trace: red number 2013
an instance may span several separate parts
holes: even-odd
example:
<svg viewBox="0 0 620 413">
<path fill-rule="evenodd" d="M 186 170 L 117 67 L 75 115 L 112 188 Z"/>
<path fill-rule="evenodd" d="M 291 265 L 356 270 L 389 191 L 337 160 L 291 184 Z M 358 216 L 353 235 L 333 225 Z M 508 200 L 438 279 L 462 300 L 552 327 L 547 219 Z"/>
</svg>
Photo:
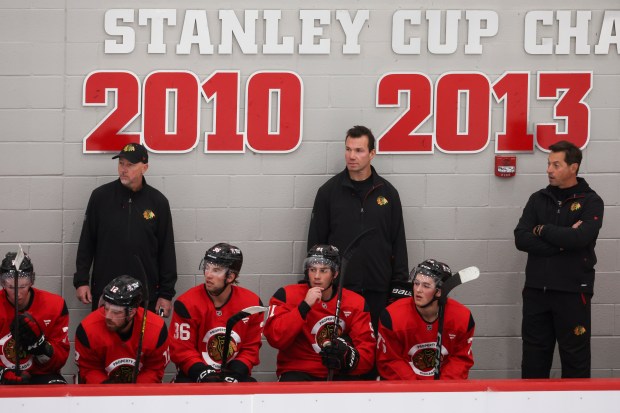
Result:
<svg viewBox="0 0 620 413">
<path fill-rule="evenodd" d="M 433 112 L 433 87 L 430 78 L 423 73 L 407 72 L 403 73 L 389 73 L 380 78 L 377 85 L 376 107 L 406 107 L 404 113 L 378 137 L 377 153 L 433 153 L 435 146 L 443 152 L 452 153 L 475 153 L 484 150 L 490 140 L 491 126 L 491 95 L 499 103 L 504 102 L 504 130 L 495 134 L 495 149 L 496 153 L 511 152 L 527 152 L 533 150 L 535 141 L 538 147 L 544 150 L 559 140 L 567 140 L 582 148 L 586 146 L 590 133 L 590 107 L 583 101 L 592 88 L 592 72 L 539 72 L 537 78 L 537 100 L 556 99 L 553 109 L 553 120 L 563 121 L 563 129 L 558 122 L 536 124 L 535 135 L 528 133 L 530 72 L 506 72 L 492 84 L 486 75 L 476 72 L 452 72 L 441 75 L 436 81 L 434 94 L 435 100 Z M 418 131 L 434 113 L 434 132 L 419 133 Z M 401 104 L 401 95 L 406 95 L 408 99 L 405 104 Z"/>
</svg>

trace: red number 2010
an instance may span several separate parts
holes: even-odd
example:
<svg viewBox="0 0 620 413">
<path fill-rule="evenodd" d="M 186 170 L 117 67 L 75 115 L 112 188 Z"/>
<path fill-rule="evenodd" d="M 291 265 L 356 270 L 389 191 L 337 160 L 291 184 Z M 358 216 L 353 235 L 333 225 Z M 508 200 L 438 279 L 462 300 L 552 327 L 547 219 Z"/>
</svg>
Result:
<svg viewBox="0 0 620 413">
<path fill-rule="evenodd" d="M 301 144 L 302 130 L 303 85 L 298 75 L 291 72 L 256 72 L 248 78 L 246 89 L 245 116 L 245 133 L 239 132 L 240 84 L 240 73 L 235 71 L 217 71 L 201 83 L 195 74 L 185 71 L 155 71 L 146 76 L 141 96 L 140 81 L 135 74 L 125 71 L 95 71 L 86 76 L 83 88 L 83 106 L 109 106 L 108 95 L 111 91 L 115 100 L 111 111 L 83 139 L 83 152 L 99 152 L 118 151 L 128 142 L 141 142 L 153 152 L 189 152 L 197 146 L 200 138 L 200 120 L 201 94 L 207 102 L 213 101 L 213 131 L 205 133 L 205 152 L 244 152 L 246 145 L 256 152 L 291 152 Z M 123 131 L 142 113 L 142 133 Z"/>
</svg>

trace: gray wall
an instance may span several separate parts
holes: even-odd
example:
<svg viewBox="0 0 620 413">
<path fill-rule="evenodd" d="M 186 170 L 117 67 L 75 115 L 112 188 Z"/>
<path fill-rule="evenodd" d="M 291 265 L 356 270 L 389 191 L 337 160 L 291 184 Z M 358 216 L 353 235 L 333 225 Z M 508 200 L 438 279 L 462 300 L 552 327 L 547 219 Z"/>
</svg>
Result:
<svg viewBox="0 0 620 413">
<path fill-rule="evenodd" d="M 376 81 L 382 74 L 394 71 L 421 71 L 436 80 L 439 74 L 459 70 L 478 70 L 495 79 L 506 70 L 530 70 L 534 97 L 537 70 L 593 70 L 595 84 L 587 100 L 592 111 L 591 136 L 580 172 L 606 201 L 605 220 L 597 247 L 599 259 L 593 309 L 593 376 L 617 377 L 620 365 L 616 350 L 620 339 L 619 273 L 620 195 L 618 156 L 620 152 L 620 67 L 617 50 L 612 47 L 609 55 L 532 56 L 525 53 L 521 44 L 524 12 L 541 8 L 540 2 L 526 1 L 507 6 L 505 2 L 474 1 L 467 4 L 468 9 L 492 9 L 500 14 L 500 34 L 485 42 L 483 56 L 467 56 L 461 51 L 449 56 L 430 55 L 424 48 L 420 56 L 395 56 L 390 45 L 391 16 L 397 8 L 462 9 L 462 2 L 444 1 L 411 5 L 396 1 L 316 1 L 310 7 L 317 9 L 371 9 L 371 21 L 361 34 L 362 54 L 344 57 L 339 50 L 343 39 L 332 12 L 332 26 L 326 30 L 333 42 L 331 56 L 243 56 L 235 45 L 233 56 L 206 56 L 146 55 L 145 28 L 141 30 L 137 50 L 129 55 L 104 55 L 103 15 L 106 9 L 128 7 L 123 1 L 27 0 L 0 1 L 0 253 L 13 250 L 18 242 L 29 249 L 37 270 L 37 286 L 65 296 L 71 311 L 71 336 L 87 309 L 76 301 L 72 284 L 77 243 L 90 190 L 115 178 L 116 165 L 109 154 L 82 154 L 82 139 L 108 112 L 108 108 L 86 108 L 81 105 L 82 83 L 92 70 L 129 69 L 141 78 L 157 68 L 191 70 L 204 80 L 213 70 L 235 69 L 241 72 L 243 86 L 248 75 L 258 70 L 278 69 L 296 71 L 304 81 L 304 124 L 302 145 L 290 154 L 203 154 L 204 137 L 194 151 L 184 154 L 152 154 L 147 180 L 169 198 L 173 211 L 179 275 L 179 294 L 200 281 L 195 271 L 206 248 L 223 239 L 241 246 L 245 256 L 241 283 L 259 294 L 265 303 L 279 286 L 296 281 L 300 274 L 311 207 L 316 190 L 327 178 L 343 169 L 343 134 L 348 127 L 361 122 L 381 133 L 403 110 L 375 108 Z M 493 142 L 479 154 L 379 155 L 373 165 L 399 189 L 404 209 L 410 266 L 429 256 L 441 259 L 456 269 L 476 264 L 482 271 L 481 279 L 454 292 L 454 296 L 472 309 L 477 321 L 473 378 L 519 377 L 521 292 L 526 255 L 515 250 L 512 232 L 530 193 L 545 185 L 546 153 L 518 154 L 518 176 L 507 180 L 493 176 Z M 299 36 L 298 5 L 308 7 L 303 2 L 292 2 L 283 13 L 280 33 Z M 596 0 L 587 4 L 593 11 L 590 43 L 595 45 L 603 10 L 619 6 L 615 0 Z M 256 375 L 261 381 L 274 379 L 275 353 L 265 342 Z M 550 118 L 551 104 L 533 102 L 530 111 L 532 123 Z M 554 0 L 545 4 L 545 9 L 583 9 L 583 2 Z M 219 8 L 257 8 L 255 2 L 224 1 L 218 2 Z M 211 129 L 212 106 L 203 104 L 201 132 Z M 170 7 L 166 1 L 132 1 L 132 8 Z M 502 109 L 493 103 L 492 131 L 501 130 Z M 205 7 L 205 2 L 183 0 L 174 4 L 178 10 Z M 170 30 L 169 48 L 173 47 L 180 31 L 180 23 Z M 282 2 L 263 1 L 260 9 L 281 8 Z M 76 371 L 71 359 L 63 371 L 69 375 Z M 218 43 L 218 29 L 212 29 L 212 42 Z M 209 9 L 209 17 L 216 16 L 216 9 Z M 138 121 L 129 130 L 139 130 Z M 463 25 L 458 34 L 467 35 Z"/>
</svg>

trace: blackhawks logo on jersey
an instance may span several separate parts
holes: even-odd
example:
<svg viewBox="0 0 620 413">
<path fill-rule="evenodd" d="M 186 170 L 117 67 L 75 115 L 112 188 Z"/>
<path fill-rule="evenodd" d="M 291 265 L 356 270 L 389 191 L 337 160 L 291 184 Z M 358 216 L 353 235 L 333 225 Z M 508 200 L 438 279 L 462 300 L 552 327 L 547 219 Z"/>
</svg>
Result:
<svg viewBox="0 0 620 413">
<path fill-rule="evenodd" d="M 223 357 L 224 351 L 225 327 L 217 327 L 207 331 L 207 332 L 202 340 L 205 346 L 202 355 L 206 363 L 216 369 L 221 368 L 221 362 Z M 229 361 L 235 358 L 239 350 L 241 342 L 241 338 L 238 333 L 233 330 L 231 334 L 230 342 L 228 348 L 227 360 Z"/>
<path fill-rule="evenodd" d="M 435 341 L 430 343 L 423 343 L 414 345 L 409 351 L 410 360 L 409 364 L 417 375 L 428 377 L 434 375 L 436 345 Z M 443 359 L 447 353 L 446 349 L 442 345 L 442 351 L 441 358 Z"/>
<path fill-rule="evenodd" d="M 225 334 L 218 334 L 211 338 L 208 343 L 207 351 L 209 355 L 213 360 L 221 363 L 223 359 L 225 340 Z M 231 339 L 227 350 L 227 360 L 230 360 L 231 356 L 237 352 L 237 347 L 236 343 Z"/>
<path fill-rule="evenodd" d="M 16 353 L 15 341 L 10 333 L 0 339 L 0 365 L 3 365 L 9 368 L 15 368 Z M 19 357 L 21 369 L 25 370 L 31 367 L 33 363 L 33 357 L 22 349 L 19 353 Z"/>
<path fill-rule="evenodd" d="M 313 349 L 318 353 L 322 350 L 323 346 L 326 341 L 331 341 L 332 337 L 334 337 L 335 323 L 335 316 L 328 316 L 323 318 L 316 323 L 311 330 L 311 334 L 313 334 L 315 338 L 315 341 L 312 345 Z M 342 334 L 345 329 L 345 322 L 343 319 L 339 319 L 339 322 L 337 334 L 338 336 L 342 335 Z"/>
<path fill-rule="evenodd" d="M 129 365 L 121 365 L 112 371 L 109 375 L 109 380 L 115 383 L 133 383 L 133 373 L 134 367 Z"/>
</svg>

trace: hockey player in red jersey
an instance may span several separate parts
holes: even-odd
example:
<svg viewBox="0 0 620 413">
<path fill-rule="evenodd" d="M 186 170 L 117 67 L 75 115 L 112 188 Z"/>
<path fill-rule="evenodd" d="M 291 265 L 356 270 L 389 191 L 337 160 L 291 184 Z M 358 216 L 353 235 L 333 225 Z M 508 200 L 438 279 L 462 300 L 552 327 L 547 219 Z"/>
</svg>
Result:
<svg viewBox="0 0 620 413">
<path fill-rule="evenodd" d="M 338 248 L 328 245 L 316 245 L 309 250 L 304 266 L 307 283 L 290 285 L 279 289 L 270 300 L 269 314 L 265 327 L 264 334 L 271 346 L 279 350 L 277 357 L 277 374 L 280 381 L 310 381 L 325 380 L 328 375 L 328 368 L 334 369 L 336 374 L 335 380 L 350 380 L 369 371 L 373 367 L 375 343 L 370 316 L 364 298 L 356 293 L 346 289 L 342 292 L 341 308 L 337 339 L 332 340 L 335 324 L 337 285 L 333 283 L 339 275 L 340 260 Z"/>
<path fill-rule="evenodd" d="M 228 347 L 224 349 L 226 322 L 233 316 L 248 307 L 261 306 L 260 298 L 251 291 L 236 285 L 243 260 L 241 249 L 226 243 L 218 243 L 207 250 L 200 266 L 204 273 L 205 282 L 187 291 L 176 300 L 170 326 L 171 344 L 171 359 L 176 364 L 178 372 L 175 382 L 249 382 L 256 381 L 251 375 L 253 367 L 259 364 L 259 351 L 261 344 L 262 325 L 264 317 L 262 313 L 250 315 L 234 325 Z M 222 366 L 224 351 L 227 351 L 226 365 Z"/>
<path fill-rule="evenodd" d="M 413 284 L 413 297 L 400 299 L 387 307 L 380 317 L 377 351 L 377 365 L 380 376 L 388 380 L 432 380 L 434 377 L 439 305 L 438 299 L 441 295 L 441 286 L 452 274 L 449 266 L 431 259 L 423 262 L 411 271 L 410 278 Z M 444 314 L 443 343 L 441 351 L 441 379 L 467 379 L 469 371 L 474 363 L 471 349 L 475 325 L 471 312 L 463 305 L 452 299 L 448 299 Z"/>
<path fill-rule="evenodd" d="M 168 333 L 163 319 L 151 311 L 147 312 L 146 324 L 143 334 L 141 321 L 146 310 L 139 305 L 143 302 L 143 288 L 139 281 L 124 274 L 114 279 L 104 288 L 100 301 L 100 307 L 81 322 L 76 331 L 75 342 L 75 358 L 78 369 L 80 383 L 92 384 L 103 383 L 161 383 L 164 374 L 164 370 L 170 359 Z M 134 371 L 141 333 L 143 337 L 138 377 L 134 379 Z"/>
<path fill-rule="evenodd" d="M 0 277 L 3 290 L 0 294 L 0 384 L 67 384 L 60 372 L 68 357 L 69 350 L 68 329 L 69 320 L 67 307 L 63 298 L 58 295 L 34 288 L 35 272 L 31 261 L 28 256 L 23 255 L 17 259 L 23 258 L 16 268 L 17 252 L 8 252 L 0 265 Z M 17 305 L 19 313 L 16 325 L 15 320 L 15 277 L 17 277 L 18 287 Z M 16 370 L 16 353 L 19 354 L 19 368 Z M 17 353 L 15 336 L 20 350 Z"/>
</svg>

